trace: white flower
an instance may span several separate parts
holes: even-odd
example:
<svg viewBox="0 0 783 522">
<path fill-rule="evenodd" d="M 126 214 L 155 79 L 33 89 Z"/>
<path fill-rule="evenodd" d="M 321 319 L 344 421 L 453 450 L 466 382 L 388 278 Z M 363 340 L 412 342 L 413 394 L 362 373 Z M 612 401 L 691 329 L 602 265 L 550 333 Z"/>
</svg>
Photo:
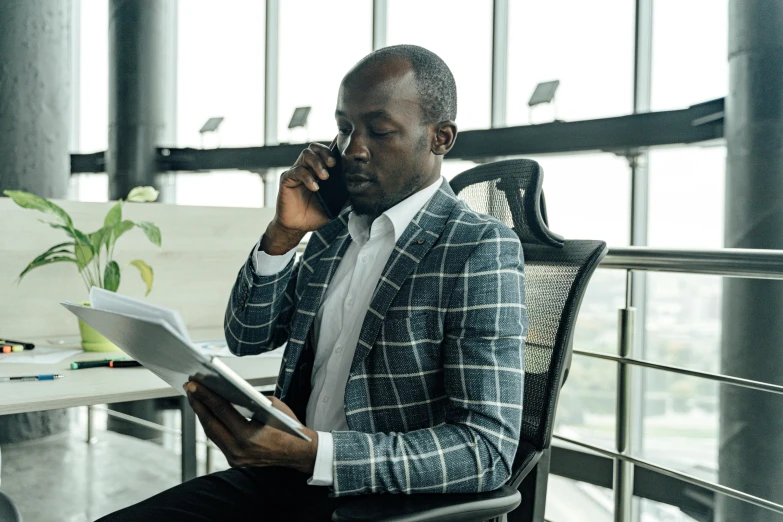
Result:
<svg viewBox="0 0 783 522">
<path fill-rule="evenodd" d="M 144 186 L 142 187 L 136 187 L 131 190 L 127 198 L 127 202 L 150 202 L 154 201 L 158 198 L 159 192 L 158 190 L 151 186 Z"/>
</svg>

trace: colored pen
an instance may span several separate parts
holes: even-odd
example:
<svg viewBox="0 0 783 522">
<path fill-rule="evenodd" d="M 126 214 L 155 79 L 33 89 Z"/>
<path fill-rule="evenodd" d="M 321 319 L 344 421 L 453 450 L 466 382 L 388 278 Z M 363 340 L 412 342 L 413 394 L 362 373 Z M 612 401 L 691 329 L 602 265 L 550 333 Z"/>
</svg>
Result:
<svg viewBox="0 0 783 522">
<path fill-rule="evenodd" d="M 137 367 L 143 366 L 138 361 L 130 360 L 113 360 L 109 362 L 109 367 L 112 368 Z"/>
<path fill-rule="evenodd" d="M 24 346 L 19 344 L 15 344 L 11 345 L 7 344 L 6 345 L 2 345 L 2 346 L 1 350 L 3 354 L 5 354 L 13 352 L 20 352 L 24 350 Z"/>
<path fill-rule="evenodd" d="M 27 376 L 4 377 L 0 377 L 0 382 L 12 382 L 33 381 L 52 380 L 61 378 L 64 376 L 57 374 L 41 374 L 43 375 Z"/>
<path fill-rule="evenodd" d="M 111 361 L 116 360 L 121 360 L 125 358 L 117 359 L 110 359 L 108 358 L 103 360 L 81 361 L 71 362 L 69 367 L 73 370 L 89 368 L 102 367 L 109 367 Z"/>
<path fill-rule="evenodd" d="M 32 343 L 10 340 L 11 339 L 0 339 L 0 345 L 21 345 L 23 346 L 25 350 L 30 350 L 35 348 L 35 345 Z"/>
</svg>

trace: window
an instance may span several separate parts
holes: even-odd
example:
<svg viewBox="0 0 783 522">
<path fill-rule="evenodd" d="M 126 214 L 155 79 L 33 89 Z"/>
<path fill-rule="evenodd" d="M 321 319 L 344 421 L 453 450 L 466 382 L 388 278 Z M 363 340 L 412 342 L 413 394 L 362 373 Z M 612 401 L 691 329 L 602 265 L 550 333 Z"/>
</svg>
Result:
<svg viewBox="0 0 783 522">
<path fill-rule="evenodd" d="M 626 0 L 605 0 L 599 3 L 567 0 L 553 0 L 545 1 L 520 0 L 510 2 L 507 124 L 514 125 L 531 123 L 528 113 L 528 101 L 538 83 L 553 80 L 560 80 L 555 100 L 557 112 L 544 112 L 543 106 L 533 114 L 533 122 L 551 121 L 554 116 L 566 120 L 583 120 L 631 113 L 633 108 L 634 25 L 635 21 L 634 2 Z"/>
<path fill-rule="evenodd" d="M 327 2 L 316 0 L 286 0 L 280 3 L 280 29 L 278 137 L 279 142 L 301 143 L 319 140 L 330 141 L 337 133 L 334 115 L 340 82 L 344 76 L 358 61 L 372 51 L 372 3 L 365 0 L 334 0 Z M 295 107 L 312 106 L 306 129 L 289 130 L 288 125 Z"/>
<path fill-rule="evenodd" d="M 653 38 L 651 108 L 656 111 L 686 108 L 691 105 L 727 95 L 728 89 L 728 0 L 690 0 L 686 2 L 674 0 L 655 0 L 653 4 Z"/>
<path fill-rule="evenodd" d="M 448 3 L 424 2 L 417 0 L 388 0 L 387 45 L 406 44 L 420 45 L 435 53 L 449 66 L 455 79 L 458 99 L 457 123 L 460 130 L 490 128 L 492 49 L 492 0 L 457 1 Z"/>
<path fill-rule="evenodd" d="M 181 147 L 202 147 L 200 129 L 209 117 L 224 117 L 216 136 L 206 136 L 205 146 L 241 147 L 262 145 L 264 137 L 264 89 L 265 3 L 252 0 L 224 0 L 220 2 L 205 0 L 188 0 L 178 3 L 177 143 Z"/>
</svg>

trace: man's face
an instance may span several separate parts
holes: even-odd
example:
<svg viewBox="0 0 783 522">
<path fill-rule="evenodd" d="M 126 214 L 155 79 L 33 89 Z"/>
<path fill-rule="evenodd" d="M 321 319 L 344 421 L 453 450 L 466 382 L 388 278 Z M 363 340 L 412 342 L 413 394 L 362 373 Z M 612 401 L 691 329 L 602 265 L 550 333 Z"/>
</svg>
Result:
<svg viewBox="0 0 783 522">
<path fill-rule="evenodd" d="M 338 128 L 337 144 L 341 152 L 351 203 L 355 212 L 374 218 L 431 182 L 439 173 L 430 146 L 434 127 L 423 124 L 422 113 L 414 75 L 407 62 L 388 61 L 382 65 L 368 66 L 352 71 L 341 83 L 335 116 Z"/>
</svg>

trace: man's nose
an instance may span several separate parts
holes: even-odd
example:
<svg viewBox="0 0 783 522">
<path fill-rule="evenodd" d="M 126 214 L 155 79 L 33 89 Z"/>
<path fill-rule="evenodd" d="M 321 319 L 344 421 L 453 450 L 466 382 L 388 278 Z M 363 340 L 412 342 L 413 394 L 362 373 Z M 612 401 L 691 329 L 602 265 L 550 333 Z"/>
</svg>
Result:
<svg viewBox="0 0 783 522">
<path fill-rule="evenodd" d="M 348 137 L 348 142 L 343 154 L 348 161 L 367 161 L 369 158 L 369 153 L 366 146 L 364 138 L 358 133 L 354 132 Z"/>
</svg>

